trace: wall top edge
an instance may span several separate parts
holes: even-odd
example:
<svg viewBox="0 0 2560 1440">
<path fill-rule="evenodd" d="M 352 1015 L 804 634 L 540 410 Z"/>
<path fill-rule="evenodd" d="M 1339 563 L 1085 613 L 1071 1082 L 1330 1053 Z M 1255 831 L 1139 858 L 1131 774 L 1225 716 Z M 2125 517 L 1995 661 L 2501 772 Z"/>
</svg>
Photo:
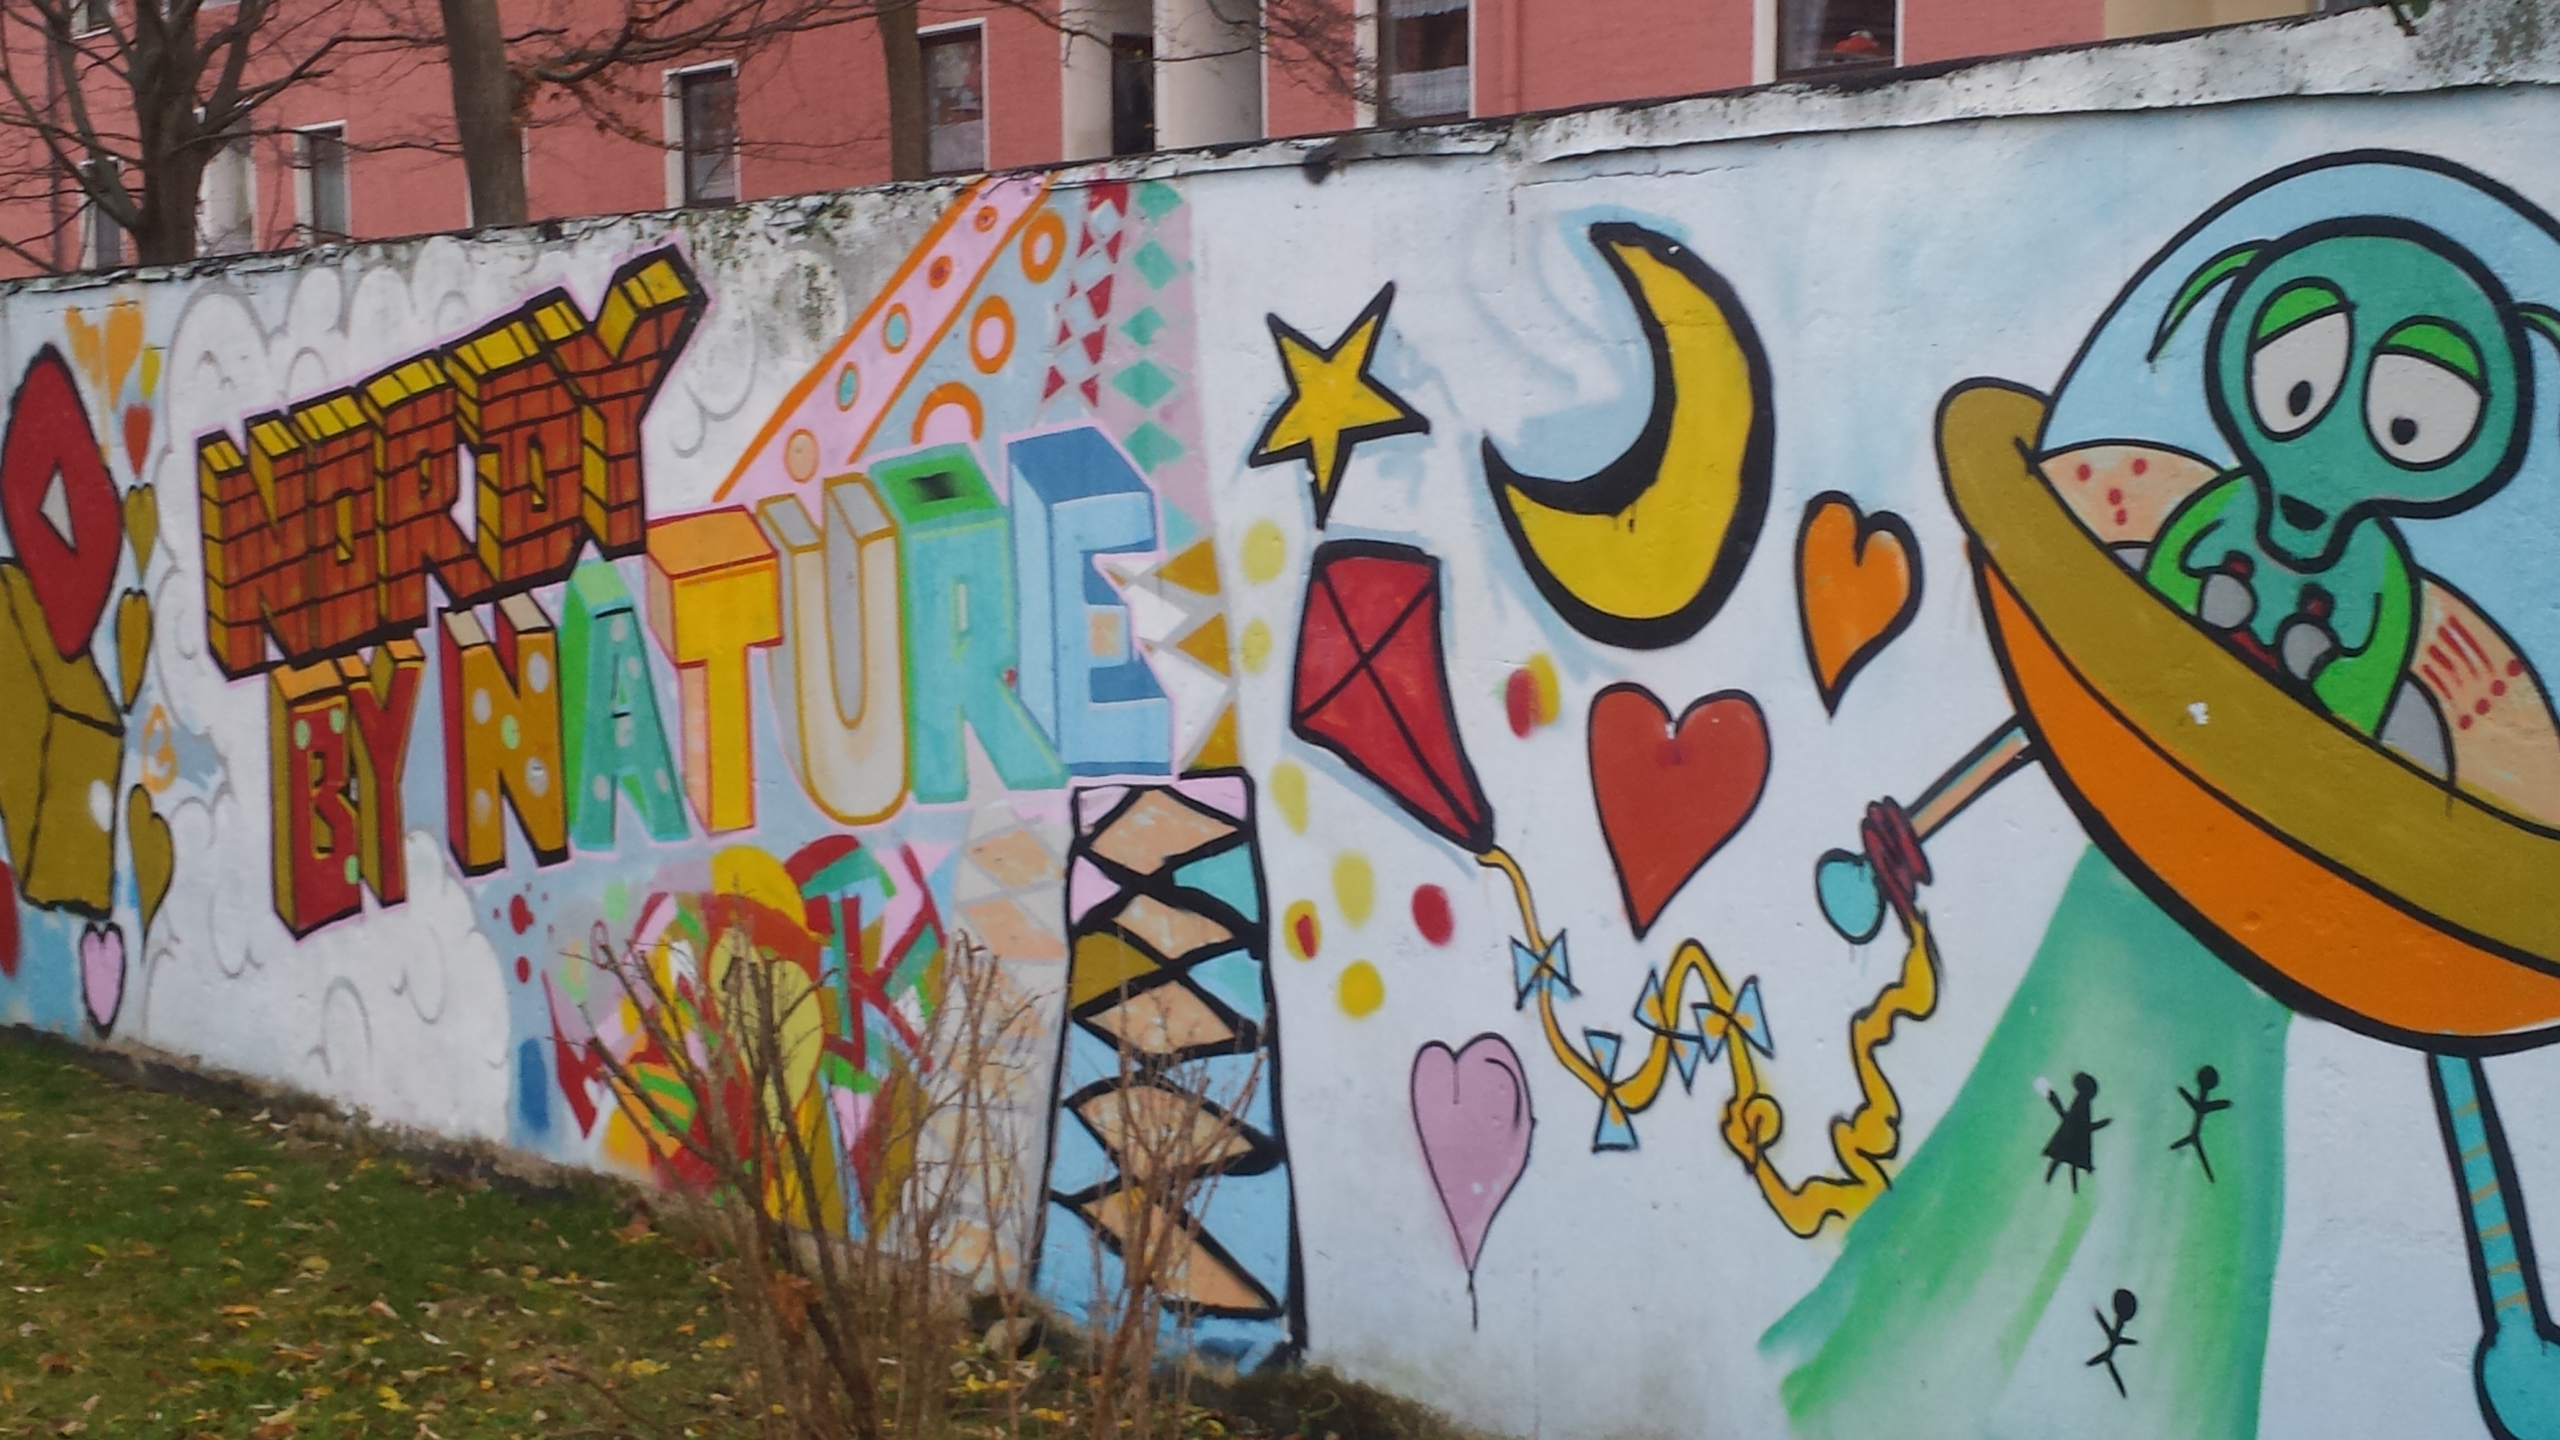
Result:
<svg viewBox="0 0 2560 1440">
<path fill-rule="evenodd" d="M 1828 82 L 1785 82 L 1731 91 L 1425 126 L 1390 128 L 1163 152 L 1147 156 L 1037 167 L 1067 185 L 1295 167 L 1317 182 L 1347 164 L 1498 155 L 1520 165 L 1545 165 L 1597 155 L 1796 135 L 2018 118 L 2150 111 L 2290 98 L 2405 95 L 2486 87 L 2560 85 L 2560 11 L 2539 0 L 2439 0 L 2431 13 L 2406 30 L 2389 6 L 1913 67 Z M 561 219 L 526 226 L 383 239 L 193 262 L 0 282 L 0 295 L 85 290 L 140 281 L 269 272 L 412 248 L 431 239 L 561 243 L 606 233 L 802 232 L 852 215 L 856 202 L 941 206 L 968 177 L 947 177 L 764 200 L 716 210 L 665 210 Z"/>
</svg>

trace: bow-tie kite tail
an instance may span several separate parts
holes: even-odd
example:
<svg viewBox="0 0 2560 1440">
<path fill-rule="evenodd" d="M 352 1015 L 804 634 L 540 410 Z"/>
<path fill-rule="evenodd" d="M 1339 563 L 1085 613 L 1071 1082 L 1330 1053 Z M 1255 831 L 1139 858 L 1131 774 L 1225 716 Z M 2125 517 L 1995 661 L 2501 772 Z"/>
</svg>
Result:
<svg viewBox="0 0 2560 1440">
<path fill-rule="evenodd" d="M 1736 991 L 1696 939 L 1683 941 L 1658 984 L 1650 976 L 1636 1016 L 1651 1034 L 1649 1050 L 1633 1074 L 1617 1080 L 1568 1038 L 1556 1010 L 1556 990 L 1571 988 L 1568 976 L 1545 968 L 1552 944 L 1537 922 L 1533 894 L 1518 863 L 1499 846 L 1490 846 L 1477 859 L 1510 881 L 1528 943 L 1543 968 L 1523 983 L 1522 1001 L 1535 992 L 1545 1035 L 1558 1062 L 1602 1103 L 1632 1117 L 1658 1100 L 1683 1042 L 1725 1055 L 1733 1084 L 1722 1127 L 1727 1143 L 1756 1178 L 1769 1205 L 1791 1232 L 1809 1238 L 1832 1216 L 1851 1221 L 1889 1185 L 1882 1163 L 1900 1150 L 1900 1100 L 1877 1057 L 1901 1018 L 1925 1019 L 1935 1010 L 1939 959 L 1924 916 L 1914 904 L 1893 904 L 1910 942 L 1900 974 L 1850 1021 L 1850 1049 L 1862 1097 L 1856 1110 L 1831 1124 L 1831 1141 L 1840 1172 L 1789 1183 L 1767 1154 L 1784 1129 L 1783 1107 L 1763 1083 L 1751 1050 L 1768 1052 L 1769 1040 L 1752 979 Z M 1692 977 L 1704 993 L 1696 1032 L 1684 1031 L 1679 1020 Z"/>
</svg>

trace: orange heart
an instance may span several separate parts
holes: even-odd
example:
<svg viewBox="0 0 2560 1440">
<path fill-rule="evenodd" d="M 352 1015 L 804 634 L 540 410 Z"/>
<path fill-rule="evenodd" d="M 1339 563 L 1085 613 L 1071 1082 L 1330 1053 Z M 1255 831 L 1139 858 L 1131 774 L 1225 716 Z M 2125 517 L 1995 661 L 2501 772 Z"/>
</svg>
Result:
<svg viewBox="0 0 2560 1440">
<path fill-rule="evenodd" d="M 145 330 L 143 308 L 138 300 L 122 299 L 110 304 L 104 326 L 104 358 L 107 372 L 104 393 L 110 400 L 121 394 L 125 378 L 140 355 Z"/>
<path fill-rule="evenodd" d="M 90 323 L 81 309 L 75 306 L 66 310 L 64 321 L 73 360 L 96 387 L 104 388 L 106 340 L 102 331 Z"/>
<path fill-rule="evenodd" d="M 1905 519 L 1889 510 L 1866 516 L 1846 493 L 1826 492 L 1808 503 L 1800 531 L 1797 568 L 1802 632 L 1809 663 L 1827 711 L 1834 711 L 1852 678 L 1905 628 L 1916 613 L 1923 590 L 1918 546 Z"/>
</svg>

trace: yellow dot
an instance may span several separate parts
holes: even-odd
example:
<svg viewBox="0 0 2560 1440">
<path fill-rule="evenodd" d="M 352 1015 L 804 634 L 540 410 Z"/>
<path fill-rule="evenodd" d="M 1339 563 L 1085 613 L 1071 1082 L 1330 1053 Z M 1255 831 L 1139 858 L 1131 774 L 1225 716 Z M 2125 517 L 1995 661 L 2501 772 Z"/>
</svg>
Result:
<svg viewBox="0 0 2560 1440">
<path fill-rule="evenodd" d="M 1560 692 L 1558 679 L 1552 659 L 1543 651 L 1530 656 L 1526 666 L 1535 687 L 1539 724 L 1552 724 L 1560 713 Z"/>
<path fill-rule="evenodd" d="M 1241 637 L 1240 651 L 1243 664 L 1249 673 L 1260 673 L 1268 661 L 1273 641 L 1271 629 L 1263 619 L 1255 619 L 1246 626 Z"/>
<path fill-rule="evenodd" d="M 1333 869 L 1332 880 L 1338 907 L 1354 928 L 1364 925 L 1373 908 L 1375 889 L 1374 874 L 1370 863 L 1360 852 L 1348 851 L 1337 857 Z"/>
<path fill-rule="evenodd" d="M 1304 834 L 1307 826 L 1308 804 L 1305 774 L 1295 763 L 1283 761 L 1274 766 L 1269 776 L 1269 789 L 1272 800 L 1292 833 Z"/>
<path fill-rule="evenodd" d="M 1289 905 L 1284 913 L 1282 928 L 1285 946 L 1293 958 L 1302 961 L 1312 960 L 1321 948 L 1321 923 L 1314 905 L 1309 900 L 1301 899 Z"/>
<path fill-rule="evenodd" d="M 1254 583 L 1266 583 L 1278 577 L 1285 565 L 1287 556 L 1287 542 L 1276 522 L 1266 518 L 1254 522 L 1248 529 L 1244 540 L 1243 555 L 1247 578 Z"/>
<path fill-rule="evenodd" d="M 1338 1002 L 1345 1013 L 1355 1018 L 1361 1018 L 1373 1013 L 1382 1006 L 1385 996 L 1383 981 L 1375 967 L 1367 960 L 1356 960 L 1346 967 L 1338 983 Z"/>
</svg>

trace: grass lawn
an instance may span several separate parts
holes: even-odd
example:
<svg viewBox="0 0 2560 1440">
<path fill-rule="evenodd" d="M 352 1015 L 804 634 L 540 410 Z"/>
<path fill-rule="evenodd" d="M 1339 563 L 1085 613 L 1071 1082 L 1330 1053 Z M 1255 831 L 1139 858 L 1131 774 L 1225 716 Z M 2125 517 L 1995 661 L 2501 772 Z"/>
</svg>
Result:
<svg viewBox="0 0 2560 1440">
<path fill-rule="evenodd" d="M 631 1195 L 599 1180 L 552 1192 L 432 1172 L 319 1115 L 293 1119 L 237 1097 L 191 1099 L 117 1083 L 53 1046 L 0 1034 L 0 1435 L 534 1437 L 623 1430 L 626 1404 L 668 1435 L 721 1429 L 737 1370 L 706 1261 L 635 1220 Z"/>
</svg>

